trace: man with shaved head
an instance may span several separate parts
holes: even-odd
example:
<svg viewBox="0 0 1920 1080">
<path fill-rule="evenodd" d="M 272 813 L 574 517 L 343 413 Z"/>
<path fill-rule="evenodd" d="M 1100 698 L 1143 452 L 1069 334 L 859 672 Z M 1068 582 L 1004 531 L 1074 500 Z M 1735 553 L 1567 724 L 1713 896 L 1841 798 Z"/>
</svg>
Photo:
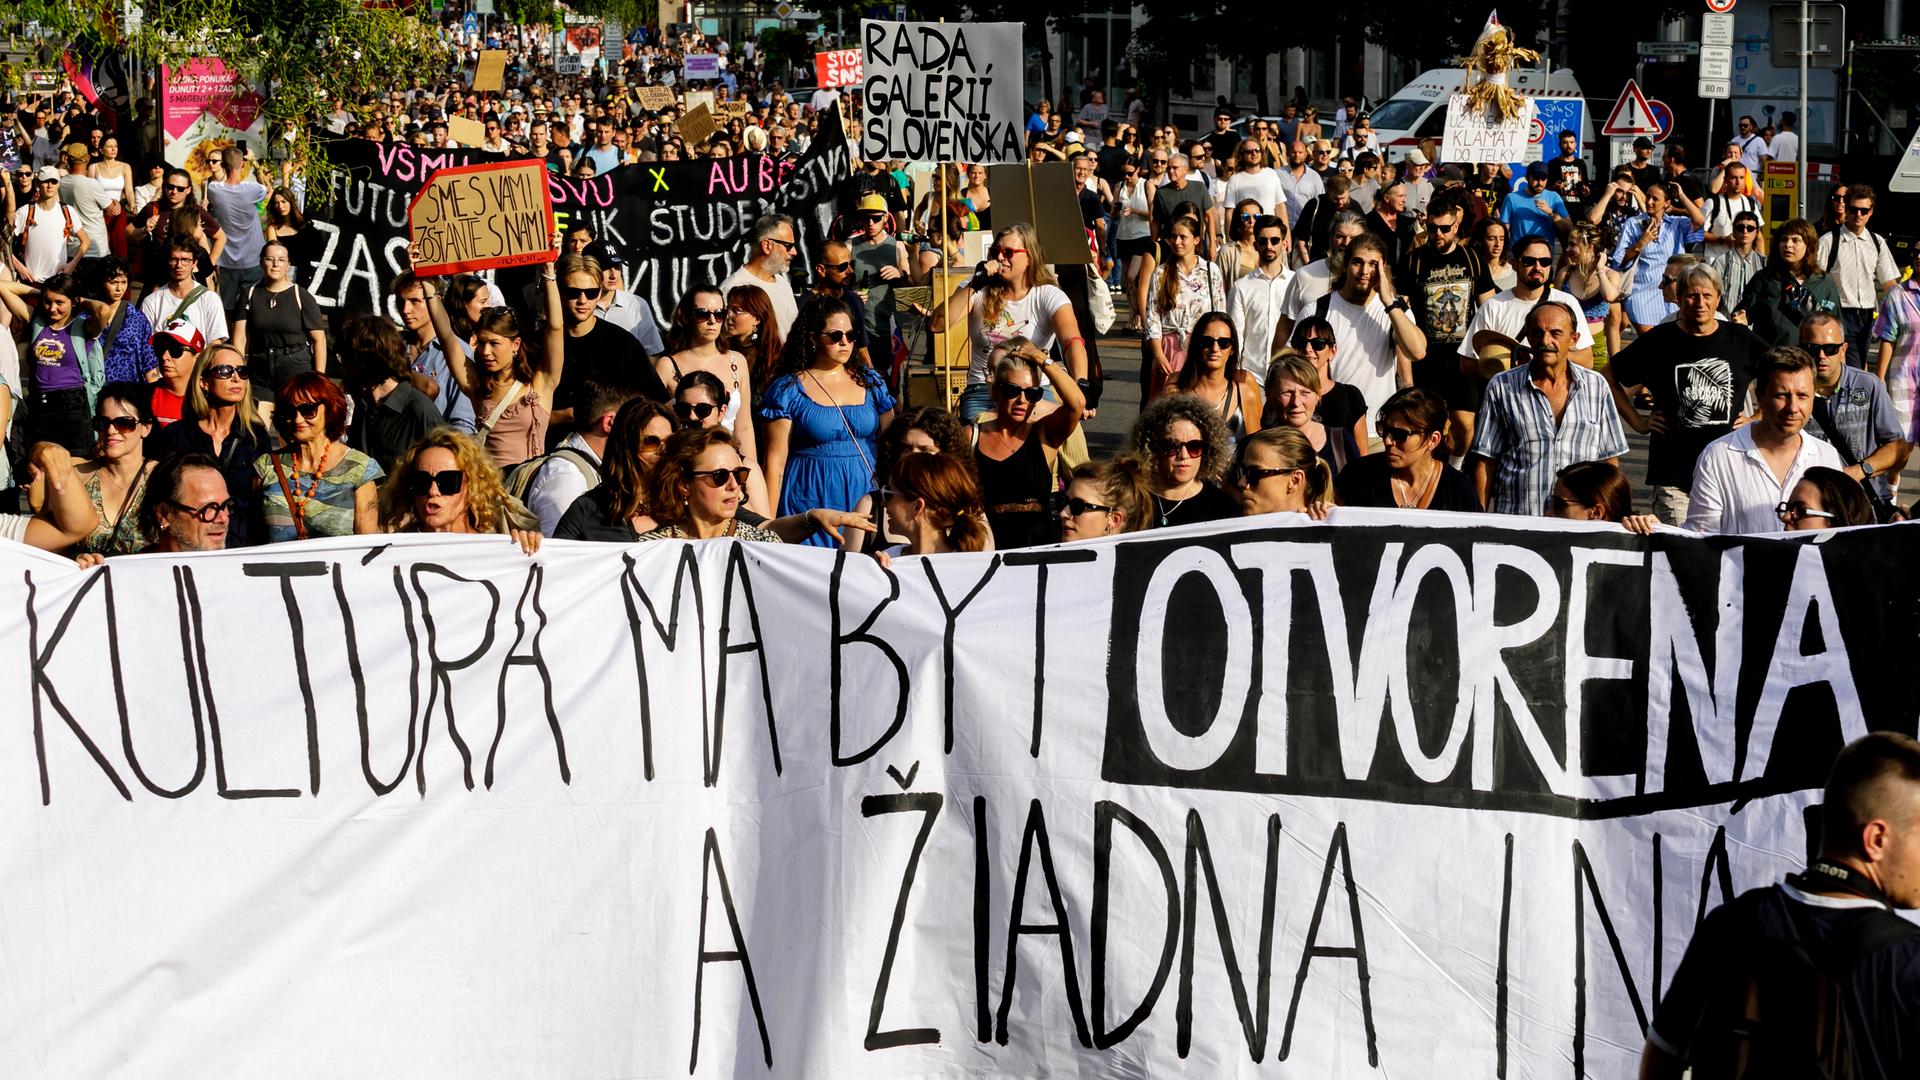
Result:
<svg viewBox="0 0 1920 1080">
<path fill-rule="evenodd" d="M 1890 1078 L 1920 1076 L 1920 929 L 1892 911 L 1920 907 L 1920 741 L 1903 734 L 1876 731 L 1847 745 L 1835 760 L 1818 815 L 1821 843 L 1809 868 L 1779 884 L 1751 890 L 1712 912 L 1701 923 L 1653 1018 L 1642 1057 L 1641 1080 L 1677 1078 L 1691 1065 L 1694 1077 L 1745 1076 Z"/>
</svg>

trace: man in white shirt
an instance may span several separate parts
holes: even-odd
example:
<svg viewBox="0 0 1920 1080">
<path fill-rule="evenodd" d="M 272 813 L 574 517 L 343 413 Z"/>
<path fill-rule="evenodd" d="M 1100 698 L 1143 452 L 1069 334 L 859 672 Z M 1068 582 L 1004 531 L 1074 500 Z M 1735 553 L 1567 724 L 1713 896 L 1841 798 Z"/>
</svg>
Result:
<svg viewBox="0 0 1920 1080">
<path fill-rule="evenodd" d="M 1806 470 L 1816 465 L 1841 470 L 1846 466 L 1839 452 L 1823 440 L 1808 436 L 1803 430 L 1813 415 L 1815 395 L 1815 361 L 1806 351 L 1792 346 L 1772 349 L 1765 356 L 1755 387 L 1759 418 L 1708 444 L 1696 463 L 1686 527 L 1696 532 L 1726 534 L 1774 533 L 1786 528 L 1776 508 L 1786 501 Z"/>
<path fill-rule="evenodd" d="M 1704 252 L 1709 259 L 1724 255 L 1734 248 L 1734 219 L 1744 213 L 1753 215 L 1764 227 L 1764 216 L 1759 200 L 1748 193 L 1750 176 L 1747 166 L 1742 162 L 1728 162 L 1721 172 L 1721 185 L 1718 191 L 1707 198 L 1702 207 L 1705 216 L 1704 233 Z"/>
<path fill-rule="evenodd" d="M 1760 134 L 1752 116 L 1741 116 L 1738 120 L 1738 131 L 1731 143 L 1739 148 L 1742 161 L 1751 173 L 1760 171 L 1763 157 L 1769 148 L 1766 138 Z"/>
<path fill-rule="evenodd" d="M 1412 363 L 1425 357 L 1426 339 L 1412 316 L 1409 303 L 1394 292 L 1386 245 L 1377 235 L 1365 232 L 1348 244 L 1340 280 L 1335 291 L 1316 305 L 1332 327 L 1338 350 L 1328 372 L 1335 381 L 1355 386 L 1367 402 L 1367 431 L 1372 441 L 1376 412 L 1396 390 L 1412 384 Z"/>
<path fill-rule="evenodd" d="M 649 356 L 656 356 L 666 351 L 657 320 L 648 302 L 624 288 L 625 259 L 609 245 L 603 243 L 591 246 L 586 253 L 600 263 L 603 273 L 603 290 L 599 303 L 601 318 L 628 331 L 640 344 Z"/>
<path fill-rule="evenodd" d="M 782 341 L 787 340 L 798 314 L 798 306 L 789 275 L 792 258 L 798 247 L 793 218 L 783 214 L 768 214 L 756 220 L 751 235 L 751 254 L 749 260 L 719 286 L 723 295 L 740 285 L 753 285 L 765 291 L 772 303 Z"/>
<path fill-rule="evenodd" d="M 66 174 L 60 178 L 59 194 L 61 203 L 72 209 L 74 218 L 88 241 L 81 255 L 82 259 L 101 258 L 110 254 L 104 211 L 116 201 L 107 194 L 101 182 L 87 174 L 89 154 L 85 144 L 73 143 L 62 149 L 62 165 Z"/>
<path fill-rule="evenodd" d="M 1278 171 L 1266 166 L 1264 144 L 1246 139 L 1239 144 L 1236 151 L 1240 167 L 1225 184 L 1220 205 L 1230 210 L 1245 199 L 1252 199 L 1258 203 L 1262 213 L 1279 217 L 1285 224 L 1291 221 L 1286 208 L 1285 190 Z"/>
<path fill-rule="evenodd" d="M 43 166 L 35 172 L 34 199 L 15 211 L 14 232 L 23 250 L 20 255 L 7 252 L 14 268 L 25 282 L 38 283 L 62 272 L 71 272 L 85 252 L 90 240 L 81 228 L 72 210 L 59 201 L 60 172 L 52 166 Z M 71 244 L 77 239 L 77 251 Z"/>
<path fill-rule="evenodd" d="M 1366 227 L 1360 214 L 1350 209 L 1336 214 L 1329 240 L 1329 255 L 1325 258 L 1311 262 L 1293 274 L 1282 296 L 1282 306 L 1274 328 L 1273 341 L 1284 344 L 1290 341 L 1296 324 L 1314 313 L 1319 300 L 1331 291 L 1343 265 L 1346 250 L 1353 240 L 1367 232 Z"/>
<path fill-rule="evenodd" d="M 177 235 L 170 240 L 166 256 L 167 284 L 148 293 L 141 301 L 140 310 L 157 333 L 166 332 L 177 323 L 183 322 L 199 332 L 204 342 L 229 337 L 228 321 L 218 295 L 193 280 L 200 249 L 193 239 Z"/>
<path fill-rule="evenodd" d="M 1846 185 L 1843 226 L 1821 236 L 1816 247 L 1817 262 L 1832 278 L 1839 296 L 1847 335 L 1849 364 L 1866 367 L 1866 358 L 1874 353 L 1871 332 L 1880 293 L 1898 286 L 1899 270 L 1886 240 L 1868 228 L 1877 204 L 1877 192 L 1869 185 L 1853 180 Z"/>
<path fill-rule="evenodd" d="M 580 399 L 584 405 L 576 411 L 577 427 L 540 466 L 528 486 L 524 505 L 539 517 L 541 534 L 550 537 L 572 503 L 600 482 L 600 470 L 608 437 L 617 413 L 626 402 L 644 396 L 635 384 L 589 381 Z"/>
<path fill-rule="evenodd" d="M 1288 149 L 1289 166 L 1282 170 L 1280 176 L 1287 204 L 1286 218 L 1291 229 L 1298 221 L 1301 211 L 1309 201 L 1324 194 L 1324 185 L 1322 177 L 1310 164 L 1308 148 L 1304 142 L 1296 139 Z"/>
<path fill-rule="evenodd" d="M 1775 161 L 1786 162 L 1794 162 L 1798 160 L 1799 152 L 1799 138 L 1794 130 L 1797 120 L 1796 113 L 1789 111 L 1781 113 L 1780 130 L 1773 138 L 1769 145 L 1767 156 Z"/>
<path fill-rule="evenodd" d="M 208 207 L 228 240 L 218 259 L 218 283 L 222 305 L 229 314 L 233 313 L 242 299 L 263 277 L 260 260 L 265 241 L 258 208 L 269 194 L 268 188 L 253 177 L 245 152 L 230 146 L 220 154 L 220 171 L 206 187 Z"/>
<path fill-rule="evenodd" d="M 1267 214 L 1256 219 L 1252 236 L 1258 263 L 1255 269 L 1235 282 L 1230 292 L 1228 314 L 1236 329 L 1241 347 L 1240 366 L 1263 385 L 1275 340 L 1274 329 L 1283 314 L 1281 304 L 1293 275 L 1286 266 L 1287 228 L 1278 216 Z"/>
</svg>

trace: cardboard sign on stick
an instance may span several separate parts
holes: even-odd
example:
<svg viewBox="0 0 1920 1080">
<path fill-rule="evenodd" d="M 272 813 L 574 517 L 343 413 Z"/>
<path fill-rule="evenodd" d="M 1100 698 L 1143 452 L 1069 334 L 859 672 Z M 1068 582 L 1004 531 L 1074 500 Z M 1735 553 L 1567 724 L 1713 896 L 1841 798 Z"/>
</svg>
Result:
<svg viewBox="0 0 1920 1080">
<path fill-rule="evenodd" d="M 485 50 L 480 53 L 472 88 L 476 92 L 503 91 L 504 74 L 508 53 L 504 50 Z"/>
<path fill-rule="evenodd" d="M 553 215 L 545 165 L 539 161 L 509 161 L 437 170 L 408 206 L 410 236 L 417 248 L 416 273 L 439 275 L 551 262 L 557 258 L 552 246 Z"/>
<path fill-rule="evenodd" d="M 993 165 L 988 168 L 988 186 L 996 223 L 1027 221 L 1034 226 L 1046 262 L 1057 264 L 1083 264 L 1093 261 L 1074 184 L 1072 165 L 1061 161 L 1032 165 Z"/>
<path fill-rule="evenodd" d="M 679 132 L 689 145 L 703 143 L 717 128 L 710 108 L 704 103 L 685 114 L 678 122 Z"/>
</svg>

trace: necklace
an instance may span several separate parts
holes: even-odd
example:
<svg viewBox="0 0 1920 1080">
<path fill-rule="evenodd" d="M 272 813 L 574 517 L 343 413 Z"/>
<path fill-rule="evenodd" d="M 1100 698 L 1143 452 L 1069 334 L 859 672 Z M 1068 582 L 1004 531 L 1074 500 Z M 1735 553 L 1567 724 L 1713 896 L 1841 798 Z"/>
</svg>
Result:
<svg viewBox="0 0 1920 1080">
<path fill-rule="evenodd" d="M 1396 505 L 1402 508 L 1424 508 L 1428 503 L 1441 471 L 1437 461 L 1427 480 L 1421 483 L 1417 489 L 1411 484 L 1396 477 L 1392 478 Z M 1405 497 L 1400 496 L 1402 488 L 1407 492 Z"/>
<path fill-rule="evenodd" d="M 315 497 L 321 476 L 326 468 L 326 460 L 331 450 L 331 443 L 328 439 L 318 458 L 318 467 L 312 471 L 311 480 L 303 493 L 300 486 L 301 464 L 297 449 L 289 453 L 294 469 L 294 478 L 287 491 L 289 507 L 292 517 L 297 521 L 306 521 L 306 508 Z"/>
<path fill-rule="evenodd" d="M 1183 504 L 1195 496 L 1191 495 L 1174 501 L 1170 507 L 1166 505 L 1166 500 L 1155 494 L 1156 508 L 1159 512 L 1159 526 L 1164 527 L 1168 526 L 1171 515 L 1179 509 Z"/>
</svg>

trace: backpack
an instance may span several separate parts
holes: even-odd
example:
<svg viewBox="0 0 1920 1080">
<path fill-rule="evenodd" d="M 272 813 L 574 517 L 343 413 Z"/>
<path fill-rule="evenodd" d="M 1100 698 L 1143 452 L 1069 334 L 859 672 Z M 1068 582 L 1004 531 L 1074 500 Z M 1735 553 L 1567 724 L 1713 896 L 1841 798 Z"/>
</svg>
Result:
<svg viewBox="0 0 1920 1080">
<path fill-rule="evenodd" d="M 1855 1028 L 1850 1008 L 1849 974 L 1880 949 L 1920 935 L 1920 928 L 1884 908 L 1865 911 L 1822 942 L 1812 943 L 1798 905 L 1774 889 L 1774 902 L 1782 905 L 1795 932 L 1795 939 L 1753 942 L 1746 952 L 1744 965 L 1728 973 L 1704 1011 L 1690 1056 L 1693 1080 L 1848 1080 L 1875 1075 L 1863 1054 L 1864 1038 Z"/>
<path fill-rule="evenodd" d="M 561 447 L 551 452 L 531 458 L 511 466 L 503 477 L 504 487 L 507 493 L 524 504 L 534 479 L 547 462 L 557 459 L 568 461 L 585 476 L 589 488 L 598 484 L 600 479 L 599 470 L 588 456 L 580 450 L 568 447 Z"/>
<path fill-rule="evenodd" d="M 24 225 L 15 238 L 16 250 L 23 259 L 26 255 L 29 233 L 33 230 L 36 218 L 37 202 L 28 202 Z M 63 218 L 63 255 L 69 253 L 76 247 L 78 242 L 73 218 L 70 207 L 62 201 L 59 205 Z"/>
</svg>

